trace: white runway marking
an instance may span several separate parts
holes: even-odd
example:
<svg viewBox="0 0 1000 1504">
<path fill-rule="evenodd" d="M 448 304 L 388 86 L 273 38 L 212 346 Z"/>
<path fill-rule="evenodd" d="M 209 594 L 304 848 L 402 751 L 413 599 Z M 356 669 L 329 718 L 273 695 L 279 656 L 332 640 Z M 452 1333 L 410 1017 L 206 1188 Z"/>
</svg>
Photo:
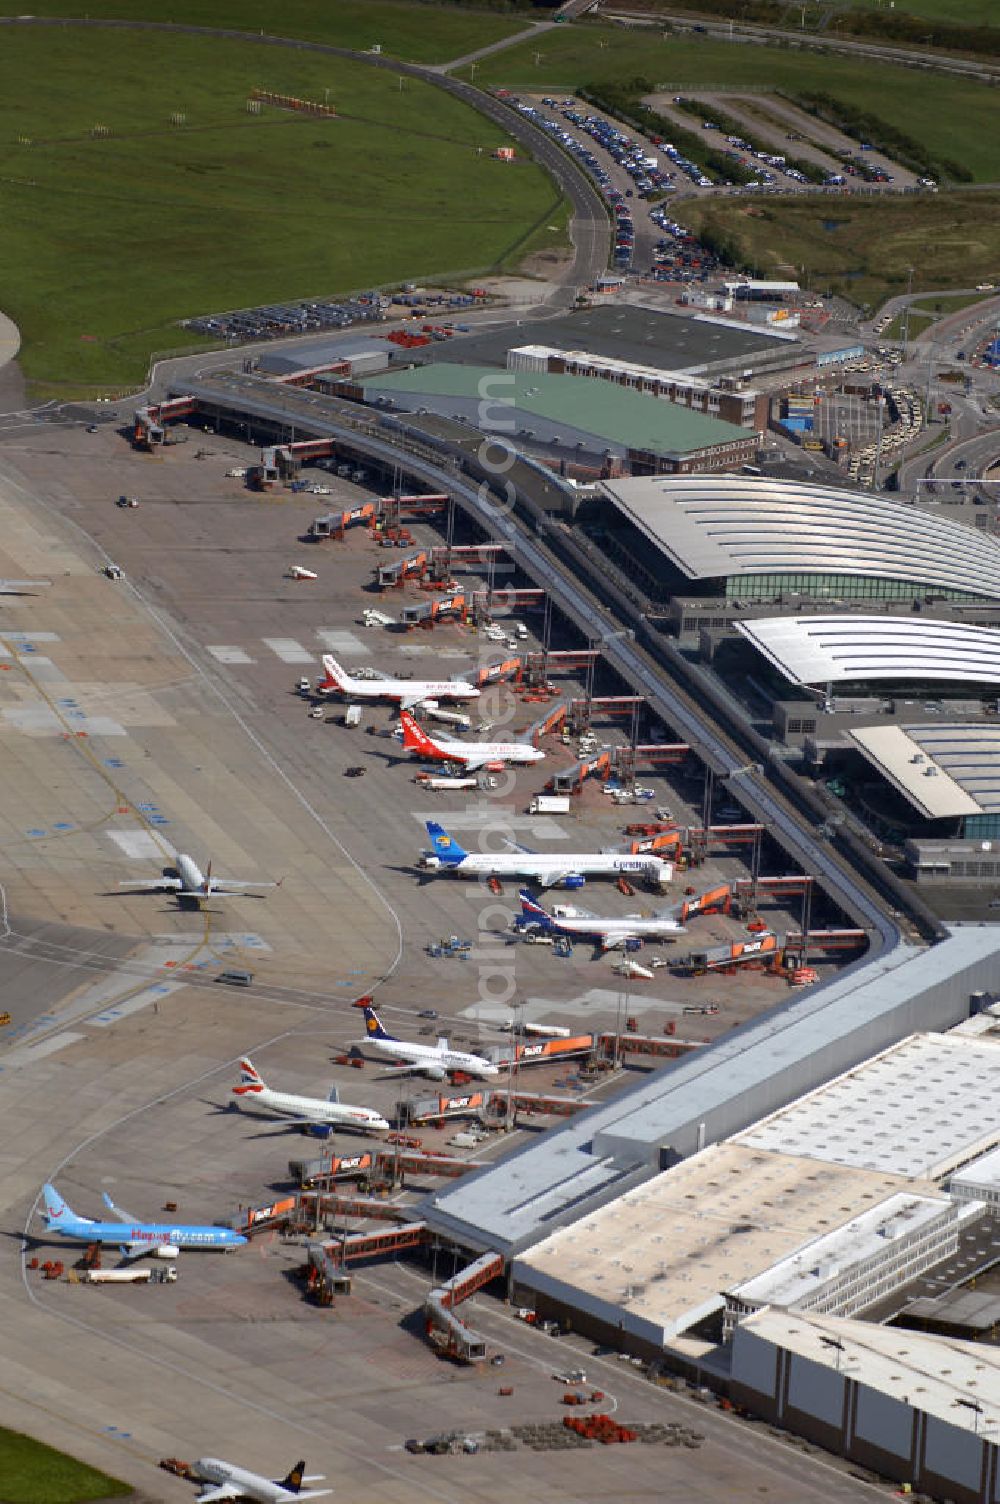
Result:
<svg viewBox="0 0 1000 1504">
<path fill-rule="evenodd" d="M 84 1037 L 78 1033 L 67 1031 L 41 1041 L 37 1044 L 14 1049 L 2 1058 L 2 1070 L 18 1069 L 31 1064 L 44 1057 L 54 1053 Z"/>
<path fill-rule="evenodd" d="M 243 649 L 235 646 L 216 645 L 214 646 L 207 646 L 206 651 L 221 663 L 229 665 L 249 665 L 255 662 Z"/>
<path fill-rule="evenodd" d="M 159 843 L 147 830 L 119 830 L 106 832 L 109 837 L 129 859 L 146 859 L 163 863 L 163 846 L 170 843 Z"/>
<path fill-rule="evenodd" d="M 511 807 L 492 806 L 453 811 L 445 811 L 440 808 L 413 812 L 413 818 L 423 827 L 428 820 L 434 820 L 451 833 L 466 832 L 477 832 L 484 829 L 495 830 L 500 837 L 510 832 L 527 832 L 534 840 L 567 840 L 567 830 L 550 818 L 515 814 Z M 491 837 L 491 849 L 501 849 L 496 840 Z"/>
<path fill-rule="evenodd" d="M 316 662 L 315 657 L 294 639 L 278 638 L 264 638 L 263 642 L 283 661 L 290 664 L 310 664 Z"/>
<path fill-rule="evenodd" d="M 114 1004 L 101 1013 L 87 1019 L 88 1025 L 96 1027 L 107 1027 L 136 1012 L 180 990 L 186 984 L 183 982 L 165 982 L 153 984 L 133 997 Z"/>
<path fill-rule="evenodd" d="M 49 683 L 55 681 L 68 685 L 65 674 L 49 657 L 39 654 L 27 654 L 22 656 L 23 665 L 33 678 L 41 682 Z"/>
<path fill-rule="evenodd" d="M 37 706 L 5 707 L 2 712 L 3 721 L 9 726 L 28 735 L 66 734 L 66 725 L 46 705 Z M 126 737 L 126 730 L 121 724 L 107 717 L 91 717 L 73 711 L 67 717 L 67 723 L 74 732 L 96 737 Z"/>
<path fill-rule="evenodd" d="M 53 632 L 39 631 L 32 632 L 4 630 L 0 635 L 6 640 L 20 646 L 26 643 L 37 643 L 42 642 L 49 643 L 61 641 L 60 635 Z"/>
<path fill-rule="evenodd" d="M 366 645 L 353 633 L 349 631 L 317 630 L 315 634 L 317 638 L 328 652 L 338 655 L 347 656 L 365 656 L 368 652 Z"/>
</svg>

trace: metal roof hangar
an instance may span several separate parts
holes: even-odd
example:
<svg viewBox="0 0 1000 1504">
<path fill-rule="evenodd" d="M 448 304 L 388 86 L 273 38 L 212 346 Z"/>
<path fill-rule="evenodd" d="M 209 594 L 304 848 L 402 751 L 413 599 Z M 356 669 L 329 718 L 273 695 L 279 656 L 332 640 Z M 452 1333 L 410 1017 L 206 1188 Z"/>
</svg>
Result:
<svg viewBox="0 0 1000 1504">
<path fill-rule="evenodd" d="M 968 528 L 885 499 L 827 488 L 751 477 L 724 477 L 648 478 L 603 482 L 601 488 L 624 527 L 618 541 L 648 557 L 649 542 L 658 552 L 666 594 L 689 592 L 695 580 L 705 593 L 733 598 L 791 603 L 805 596 L 847 600 L 1000 599 L 1000 542 Z"/>
</svg>

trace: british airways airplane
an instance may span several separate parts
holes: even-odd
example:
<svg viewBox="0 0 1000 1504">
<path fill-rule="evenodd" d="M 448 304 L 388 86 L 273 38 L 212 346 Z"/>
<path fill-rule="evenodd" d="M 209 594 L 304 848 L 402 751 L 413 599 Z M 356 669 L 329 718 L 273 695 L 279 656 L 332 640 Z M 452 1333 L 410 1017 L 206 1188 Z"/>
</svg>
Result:
<svg viewBox="0 0 1000 1504">
<path fill-rule="evenodd" d="M 229 1228 L 205 1225 L 175 1225 L 141 1222 L 115 1205 L 107 1192 L 103 1197 L 105 1204 L 119 1221 L 100 1222 L 76 1215 L 50 1183 L 43 1187 L 42 1217 L 48 1229 L 76 1242 L 117 1246 L 125 1257 L 135 1258 L 147 1255 L 163 1258 L 175 1258 L 183 1247 L 226 1251 L 247 1243 L 246 1237 Z"/>
</svg>

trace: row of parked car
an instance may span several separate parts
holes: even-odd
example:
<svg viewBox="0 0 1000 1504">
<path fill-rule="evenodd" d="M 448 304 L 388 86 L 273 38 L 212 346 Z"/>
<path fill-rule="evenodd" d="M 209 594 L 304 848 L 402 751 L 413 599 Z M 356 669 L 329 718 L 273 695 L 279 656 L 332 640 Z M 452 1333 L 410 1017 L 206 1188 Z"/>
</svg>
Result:
<svg viewBox="0 0 1000 1504">
<path fill-rule="evenodd" d="M 355 324 L 382 320 L 385 316 L 387 306 L 379 293 L 371 292 L 340 302 L 295 302 L 196 318 L 186 321 L 186 327 L 216 339 L 223 338 L 239 341 L 251 339 L 264 339 L 331 329 L 343 329 Z"/>
</svg>

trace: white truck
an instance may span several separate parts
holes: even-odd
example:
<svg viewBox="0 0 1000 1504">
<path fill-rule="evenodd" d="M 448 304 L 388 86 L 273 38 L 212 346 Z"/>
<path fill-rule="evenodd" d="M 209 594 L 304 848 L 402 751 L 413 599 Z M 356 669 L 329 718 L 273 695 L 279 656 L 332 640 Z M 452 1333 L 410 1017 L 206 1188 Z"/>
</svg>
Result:
<svg viewBox="0 0 1000 1504">
<path fill-rule="evenodd" d="M 566 795 L 540 794 L 533 797 L 528 808 L 528 813 L 532 815 L 560 815 L 569 814 L 571 809 L 571 797 Z"/>
</svg>

